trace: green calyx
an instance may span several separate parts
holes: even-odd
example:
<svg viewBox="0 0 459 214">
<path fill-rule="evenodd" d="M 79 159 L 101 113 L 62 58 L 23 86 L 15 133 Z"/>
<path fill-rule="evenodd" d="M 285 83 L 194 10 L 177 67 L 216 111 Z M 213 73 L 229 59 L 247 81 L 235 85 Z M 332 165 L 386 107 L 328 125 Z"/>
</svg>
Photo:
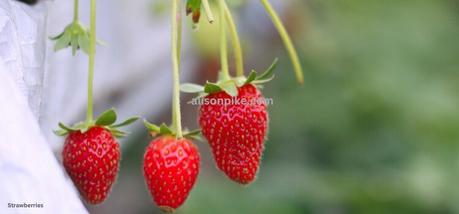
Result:
<svg viewBox="0 0 459 214">
<path fill-rule="evenodd" d="M 50 39 L 55 41 L 54 51 L 58 51 L 71 46 L 72 48 L 72 54 L 75 55 L 77 50 L 80 49 L 84 51 L 87 55 L 89 52 L 89 45 L 90 47 L 89 34 L 90 34 L 87 28 L 78 21 L 74 21 L 65 28 L 63 32 L 58 35 L 54 37 L 50 37 Z"/>
<path fill-rule="evenodd" d="M 120 123 L 115 124 L 117 118 L 117 114 L 113 108 L 104 112 L 93 122 L 79 122 L 72 126 L 68 126 L 63 124 L 64 123 L 59 123 L 59 129 L 54 131 L 55 134 L 59 136 L 65 136 L 71 132 L 80 131 L 84 133 L 92 127 L 98 126 L 99 127 L 103 127 L 110 131 L 115 137 L 119 138 L 124 137 L 128 135 L 128 133 L 122 131 L 117 128 L 123 127 L 129 125 L 133 123 L 139 119 L 139 117 L 132 117 L 127 119 Z"/>
<path fill-rule="evenodd" d="M 220 73 L 217 83 L 208 82 L 203 86 L 195 84 L 190 83 L 186 83 L 181 85 L 181 91 L 185 93 L 198 93 L 200 98 L 211 94 L 212 94 L 224 91 L 229 95 L 234 97 L 238 95 L 238 87 L 241 87 L 245 85 L 252 84 L 261 87 L 261 85 L 266 83 L 274 79 L 275 75 L 273 74 L 275 69 L 277 65 L 278 59 L 276 58 L 273 62 L 262 74 L 258 75 L 256 71 L 252 70 L 248 76 L 237 77 L 226 81 Z"/>
<path fill-rule="evenodd" d="M 70 47 L 72 48 L 72 54 L 75 55 L 77 50 L 81 49 L 85 53 L 89 55 L 90 43 L 90 33 L 88 29 L 84 25 L 78 21 L 74 21 L 65 28 L 63 32 L 58 35 L 53 37 L 49 37 L 49 39 L 55 41 L 54 50 L 56 52 L 62 49 Z M 101 40 L 97 40 L 97 44 L 105 45 Z"/>
<path fill-rule="evenodd" d="M 146 120 L 144 120 L 144 124 L 150 133 L 150 135 L 154 137 L 157 136 L 172 136 L 176 137 L 176 131 L 171 127 L 170 127 L 164 123 L 163 122 L 160 126 L 150 123 Z M 200 135 L 201 131 L 202 130 L 198 129 L 197 130 L 193 130 L 191 131 L 185 130 L 183 136 L 185 138 L 197 140 L 202 140 L 201 136 Z"/>
</svg>

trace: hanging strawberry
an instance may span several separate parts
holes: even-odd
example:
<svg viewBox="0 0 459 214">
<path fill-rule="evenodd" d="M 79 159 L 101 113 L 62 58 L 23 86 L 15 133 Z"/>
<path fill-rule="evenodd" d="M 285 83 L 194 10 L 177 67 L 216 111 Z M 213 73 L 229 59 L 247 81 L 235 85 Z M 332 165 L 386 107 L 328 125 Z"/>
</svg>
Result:
<svg viewBox="0 0 459 214">
<path fill-rule="evenodd" d="M 172 212 L 184 203 L 195 183 L 199 173 L 200 165 L 200 157 L 198 149 L 190 139 L 194 139 L 200 130 L 182 133 L 180 106 L 180 81 L 179 72 L 180 68 L 181 24 L 182 19 L 180 11 L 181 5 L 181 0 L 173 0 L 172 25 L 172 47 L 173 81 L 172 124 L 171 127 L 164 124 L 157 126 L 146 121 L 144 122 L 146 127 L 150 132 L 152 136 L 159 136 L 151 141 L 144 154 L 143 167 L 143 174 L 148 188 L 155 204 L 162 210 L 166 212 Z"/>
<path fill-rule="evenodd" d="M 130 118 L 121 123 L 115 124 L 117 117 L 116 112 L 112 109 L 107 110 L 94 120 L 93 117 L 93 90 L 94 68 L 94 60 L 96 41 L 96 28 L 95 24 L 96 14 L 96 4 L 95 0 L 91 0 L 90 33 L 78 22 L 78 0 L 75 0 L 75 11 L 73 23 L 67 27 L 63 34 L 58 36 L 55 50 L 71 46 L 74 54 L 78 48 L 82 48 L 89 56 L 88 89 L 87 114 L 85 121 L 69 126 L 59 123 L 60 129 L 55 131 L 55 134 L 66 137 L 65 143 L 62 154 L 64 167 L 85 200 L 91 204 L 98 204 L 103 202 L 108 195 L 112 186 L 116 179 L 118 172 L 121 153 L 115 137 L 123 137 L 128 134 L 119 130 L 120 127 L 128 125 L 136 121 L 137 117 Z"/>
<path fill-rule="evenodd" d="M 246 185 L 254 181 L 258 172 L 268 129 L 269 116 L 267 110 L 267 101 L 260 90 L 263 83 L 268 82 L 274 78 L 273 71 L 277 62 L 277 58 L 273 63 L 263 74 L 259 75 L 253 70 L 246 78 L 244 74 L 243 58 L 240 41 L 234 21 L 229 9 L 224 0 L 218 0 L 220 17 L 220 52 L 222 70 L 216 83 L 207 82 L 204 86 L 192 84 L 183 84 L 181 88 L 183 92 L 199 94 L 200 104 L 198 121 L 203 135 L 210 144 L 217 167 L 227 175 L 233 181 Z M 235 56 L 237 78 L 233 78 L 229 73 L 227 54 L 227 26 L 230 33 Z M 281 36 L 286 39 L 287 48 L 293 59 L 298 58 L 289 37 L 278 18 L 274 18 L 277 27 L 282 26 Z M 303 82 L 301 67 L 298 60 L 293 60 L 299 82 Z M 267 8 L 271 16 L 278 17 L 271 8 Z M 262 1 L 266 5 L 267 1 Z"/>
</svg>

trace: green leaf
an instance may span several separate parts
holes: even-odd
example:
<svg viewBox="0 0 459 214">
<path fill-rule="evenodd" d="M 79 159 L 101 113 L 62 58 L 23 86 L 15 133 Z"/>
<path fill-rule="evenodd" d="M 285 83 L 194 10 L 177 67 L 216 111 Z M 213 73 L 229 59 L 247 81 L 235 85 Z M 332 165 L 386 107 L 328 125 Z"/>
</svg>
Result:
<svg viewBox="0 0 459 214">
<path fill-rule="evenodd" d="M 116 121 L 117 117 L 116 113 L 114 109 L 109 109 L 101 114 L 96 120 L 95 124 L 97 125 L 104 126 L 108 126 L 112 124 Z"/>
<path fill-rule="evenodd" d="M 180 90 L 185 93 L 199 93 L 204 91 L 204 87 L 200 85 L 188 83 L 186 83 L 181 85 Z"/>
<path fill-rule="evenodd" d="M 278 58 L 275 58 L 273 62 L 267 70 L 262 74 L 258 77 L 257 76 L 256 80 L 261 80 L 272 79 L 272 75 L 274 70 L 277 66 L 278 60 Z"/>
<path fill-rule="evenodd" d="M 222 88 L 218 85 L 213 83 L 207 82 L 205 86 L 204 87 L 204 92 L 208 94 L 216 93 L 222 91 Z"/>
<path fill-rule="evenodd" d="M 152 132 L 159 133 L 160 133 L 160 127 L 157 126 L 157 125 L 150 123 L 146 120 L 144 120 L 144 124 L 147 129 Z"/>
<path fill-rule="evenodd" d="M 163 123 L 160 127 L 160 134 L 163 135 L 172 135 L 173 133 L 173 132 L 167 125 Z"/>
<path fill-rule="evenodd" d="M 257 78 L 257 73 L 253 70 L 252 70 L 245 82 L 244 85 L 249 84 Z"/>
<path fill-rule="evenodd" d="M 186 6 L 186 11 L 187 15 L 193 14 L 192 15 L 192 19 L 194 23 L 198 23 L 200 19 L 201 13 L 201 0 L 188 0 Z"/>
<path fill-rule="evenodd" d="M 221 89 L 231 96 L 234 97 L 238 95 L 238 90 L 236 85 L 234 81 L 231 80 L 220 84 Z"/>
<path fill-rule="evenodd" d="M 125 126 L 129 125 L 133 123 L 139 119 L 139 117 L 133 117 L 129 118 L 126 120 L 118 124 L 113 125 L 110 127 L 116 128 Z"/>
</svg>

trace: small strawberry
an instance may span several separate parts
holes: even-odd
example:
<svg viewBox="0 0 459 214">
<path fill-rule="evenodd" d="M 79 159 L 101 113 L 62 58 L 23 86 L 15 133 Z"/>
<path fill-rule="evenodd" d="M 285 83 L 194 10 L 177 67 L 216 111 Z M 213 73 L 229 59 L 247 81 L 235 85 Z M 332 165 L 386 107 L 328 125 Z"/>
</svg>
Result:
<svg viewBox="0 0 459 214">
<path fill-rule="evenodd" d="M 216 83 L 207 83 L 204 87 L 192 84 L 186 84 L 182 85 L 182 91 L 192 93 L 201 93 L 201 97 L 204 97 L 200 104 L 199 115 L 198 121 L 203 135 L 208 141 L 211 146 L 214 157 L 218 168 L 226 174 L 233 181 L 243 184 L 249 184 L 255 180 L 259 167 L 263 150 L 268 127 L 268 115 L 266 101 L 262 94 L 256 85 L 270 81 L 273 77 L 272 72 L 276 65 L 277 59 L 264 73 L 258 77 L 254 71 L 246 78 L 241 78 L 226 80 L 222 80 Z"/>
<path fill-rule="evenodd" d="M 144 155 L 143 170 L 144 177 L 149 190 L 154 201 L 160 209 L 166 212 L 172 212 L 183 204 L 187 198 L 196 181 L 199 172 L 200 162 L 200 156 L 197 147 L 189 140 L 184 138 L 178 139 L 174 136 L 161 136 L 150 142 Z"/>
<path fill-rule="evenodd" d="M 92 204 L 99 204 L 105 200 L 116 178 L 118 172 L 120 159 L 120 150 L 117 141 L 107 129 L 100 127 L 93 127 L 83 134 L 80 130 L 69 133 L 66 139 L 64 148 L 62 154 L 64 167 L 85 200 Z"/>
<path fill-rule="evenodd" d="M 94 123 L 80 123 L 72 127 L 69 127 L 59 122 L 61 129 L 54 132 L 61 137 L 67 135 L 62 153 L 64 167 L 80 193 L 87 202 L 91 204 L 97 204 L 101 203 L 106 199 L 117 176 L 120 160 L 120 149 L 115 137 L 121 137 L 127 134 L 116 129 L 119 127 L 124 126 L 136 121 L 136 117 L 131 118 L 119 124 L 112 125 L 116 120 L 116 114 L 114 110 L 110 109 L 102 114 Z"/>
</svg>

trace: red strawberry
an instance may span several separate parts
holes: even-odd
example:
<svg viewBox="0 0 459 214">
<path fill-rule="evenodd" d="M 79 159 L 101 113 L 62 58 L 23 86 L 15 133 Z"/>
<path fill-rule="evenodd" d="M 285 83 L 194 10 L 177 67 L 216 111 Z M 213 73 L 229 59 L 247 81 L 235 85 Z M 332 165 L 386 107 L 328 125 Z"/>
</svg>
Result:
<svg viewBox="0 0 459 214">
<path fill-rule="evenodd" d="M 223 91 L 206 96 L 203 104 L 200 109 L 199 122 L 203 134 L 211 145 L 214 157 L 218 167 L 221 170 L 232 180 L 242 184 L 248 184 L 255 180 L 264 147 L 264 142 L 267 131 L 268 116 L 266 104 L 260 91 L 252 84 L 247 84 L 238 88 L 238 97 L 232 97 Z M 224 105 L 224 100 L 230 101 L 232 99 L 241 102 L 239 103 L 234 102 L 228 105 Z"/>
<path fill-rule="evenodd" d="M 147 148 L 144 157 L 143 169 L 144 175 L 147 185 L 155 203 L 165 212 L 172 212 L 183 204 L 196 181 L 199 172 L 200 160 L 200 156 L 197 148 L 189 139 L 177 139 L 172 136 L 162 136 L 150 142 L 150 144 Z"/>
<path fill-rule="evenodd" d="M 92 204 L 99 204 L 105 200 L 116 178 L 118 172 L 120 159 L 120 151 L 119 146 L 116 140 L 108 130 L 104 128 L 96 126 L 83 133 L 79 130 L 70 132 L 66 140 L 62 154 L 64 167 L 85 200 Z"/>
</svg>

